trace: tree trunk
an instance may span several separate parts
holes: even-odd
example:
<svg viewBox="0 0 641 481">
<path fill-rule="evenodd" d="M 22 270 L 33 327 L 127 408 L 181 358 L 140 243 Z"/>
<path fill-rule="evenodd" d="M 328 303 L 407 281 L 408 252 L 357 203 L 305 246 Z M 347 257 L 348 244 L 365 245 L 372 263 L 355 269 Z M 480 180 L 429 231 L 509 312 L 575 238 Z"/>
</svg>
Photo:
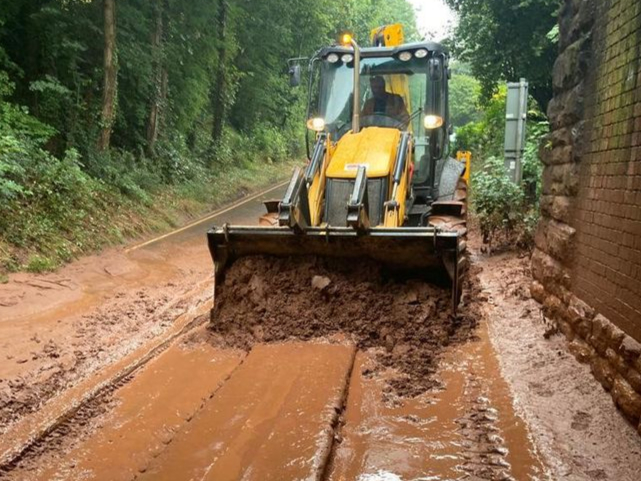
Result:
<svg viewBox="0 0 641 481">
<path fill-rule="evenodd" d="M 160 128 L 162 111 L 165 102 L 167 90 L 167 73 L 164 60 L 163 46 L 164 16 L 164 0 L 156 0 L 155 5 L 155 28 L 152 38 L 152 49 L 154 60 L 154 72 L 153 93 L 147 129 L 147 147 L 149 155 L 153 155 Z"/>
<path fill-rule="evenodd" d="M 226 34 L 228 7 L 227 0 L 220 0 L 218 16 L 218 39 L 219 43 L 218 52 L 218 64 L 216 78 L 214 85 L 213 97 L 213 114 L 214 118 L 213 122 L 212 137 L 213 144 L 215 150 L 222 137 L 226 113 L 226 74 L 226 60 L 227 52 L 225 36 Z"/>
<path fill-rule="evenodd" d="M 103 152 L 109 148 L 115 113 L 115 103 L 117 92 L 117 77 L 116 44 L 115 7 L 115 0 L 103 0 L 104 12 L 104 79 L 103 96 L 101 120 L 101 130 L 98 142 L 98 149 Z"/>
</svg>

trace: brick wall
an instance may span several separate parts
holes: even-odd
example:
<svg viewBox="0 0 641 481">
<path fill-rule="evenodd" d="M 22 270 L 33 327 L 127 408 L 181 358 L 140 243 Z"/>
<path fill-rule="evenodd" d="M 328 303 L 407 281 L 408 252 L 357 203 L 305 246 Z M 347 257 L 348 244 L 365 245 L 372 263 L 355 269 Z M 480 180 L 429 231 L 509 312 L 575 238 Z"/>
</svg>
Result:
<svg viewBox="0 0 641 481">
<path fill-rule="evenodd" d="M 641 59 L 641 2 L 637 0 L 620 0 L 609 2 L 599 2 L 598 21 L 594 30 L 592 44 L 598 49 L 592 67 L 595 71 L 585 99 L 585 110 L 588 123 L 583 156 L 580 164 L 576 216 L 574 223 L 576 230 L 576 262 L 572 272 L 572 291 L 626 332 L 641 342 Z"/>
<path fill-rule="evenodd" d="M 542 217 L 536 236 L 536 247 L 532 260 L 533 278 L 532 295 L 543 304 L 546 316 L 556 321 L 568 340 L 570 348 L 580 361 L 590 363 L 593 372 L 627 417 L 638 426 L 641 415 L 641 242 L 641 0 L 564 0 L 560 15 L 560 52 L 553 71 L 555 96 L 548 109 L 552 130 L 549 141 L 540 151 L 544 167 L 541 207 Z"/>
</svg>

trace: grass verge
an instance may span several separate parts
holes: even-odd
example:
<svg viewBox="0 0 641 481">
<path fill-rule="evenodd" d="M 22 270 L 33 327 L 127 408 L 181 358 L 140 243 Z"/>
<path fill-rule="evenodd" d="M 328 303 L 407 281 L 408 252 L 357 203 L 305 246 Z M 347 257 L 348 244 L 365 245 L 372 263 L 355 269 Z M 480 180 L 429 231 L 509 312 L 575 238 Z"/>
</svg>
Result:
<svg viewBox="0 0 641 481">
<path fill-rule="evenodd" d="M 74 192 L 54 192 L 59 199 L 55 203 L 49 197 L 46 202 L 38 202 L 38 198 L 25 203 L 7 219 L 0 236 L 0 283 L 7 282 L 7 273 L 18 271 L 41 272 L 51 271 L 81 255 L 96 252 L 108 246 L 122 243 L 175 228 L 247 194 L 267 187 L 288 177 L 294 165 L 301 162 L 290 161 L 277 163 L 254 162 L 236 166 L 226 166 L 211 176 L 202 176 L 177 185 L 164 187 L 143 197 L 128 196 L 101 182 L 85 183 L 77 187 L 84 193 L 81 197 Z M 82 201 L 68 201 L 75 198 Z"/>
</svg>

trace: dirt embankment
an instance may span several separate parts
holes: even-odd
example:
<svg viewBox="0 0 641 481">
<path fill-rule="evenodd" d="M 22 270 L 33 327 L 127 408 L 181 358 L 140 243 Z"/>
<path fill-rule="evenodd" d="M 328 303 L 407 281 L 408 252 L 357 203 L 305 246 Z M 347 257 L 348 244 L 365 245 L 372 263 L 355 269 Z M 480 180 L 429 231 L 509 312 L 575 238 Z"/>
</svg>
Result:
<svg viewBox="0 0 641 481">
<path fill-rule="evenodd" d="M 254 343 L 281 341 L 292 338 L 306 340 L 341 333 L 352 336 L 359 348 L 384 347 L 384 353 L 377 356 L 381 365 L 397 368 L 402 375 L 390 382 L 396 395 L 415 396 L 437 385 L 435 377 L 439 355 L 447 345 L 464 341 L 473 336 L 478 320 L 474 307 L 463 302 L 457 316 L 452 315 L 449 289 L 429 284 L 419 279 L 395 279 L 375 263 L 366 261 L 348 262 L 343 260 L 308 257 L 287 260 L 263 257 L 247 257 L 239 260 L 226 271 L 224 283 L 216 288 L 216 322 L 211 326 L 212 341 L 219 345 L 249 349 Z"/>
</svg>

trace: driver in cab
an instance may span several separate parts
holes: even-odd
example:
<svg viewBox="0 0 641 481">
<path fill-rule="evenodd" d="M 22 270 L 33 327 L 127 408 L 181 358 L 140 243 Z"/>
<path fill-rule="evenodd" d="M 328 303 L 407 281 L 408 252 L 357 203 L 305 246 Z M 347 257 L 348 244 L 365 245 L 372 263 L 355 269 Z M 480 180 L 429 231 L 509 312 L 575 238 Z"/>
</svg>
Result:
<svg viewBox="0 0 641 481">
<path fill-rule="evenodd" d="M 410 119 L 403 98 L 399 95 L 387 92 L 384 78 L 380 76 L 373 76 L 370 80 L 370 84 L 372 95 L 365 103 L 362 111 L 361 116 L 371 116 L 380 115 L 393 118 L 399 122 L 404 124 Z"/>
</svg>

